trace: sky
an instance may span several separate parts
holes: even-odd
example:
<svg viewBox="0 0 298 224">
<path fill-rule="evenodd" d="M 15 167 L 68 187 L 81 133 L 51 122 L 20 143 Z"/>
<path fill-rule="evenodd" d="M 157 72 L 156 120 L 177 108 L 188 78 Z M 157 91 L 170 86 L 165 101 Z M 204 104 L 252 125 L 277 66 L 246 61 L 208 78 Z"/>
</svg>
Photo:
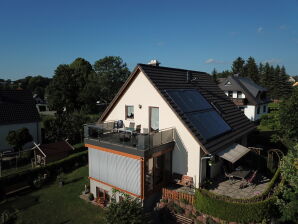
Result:
<svg viewBox="0 0 298 224">
<path fill-rule="evenodd" d="M 284 65 L 290 75 L 298 75 L 298 0 L 204 0 L 152 0 L 148 1 L 140 0 L 109 0 L 105 1 L 94 0 L 0 0 L 0 78 L 13 80 L 30 75 L 40 75 L 52 77 L 56 67 L 60 64 L 69 64 L 78 57 L 84 58 L 92 64 L 97 60 L 107 56 L 120 56 L 131 71 L 139 63 L 147 63 L 152 59 L 157 59 L 164 66 L 189 69 L 210 72 L 215 68 L 219 71 L 230 69 L 232 61 L 239 56 L 246 59 L 250 56 L 254 57 L 257 62 L 268 62 L 273 65 Z"/>
</svg>

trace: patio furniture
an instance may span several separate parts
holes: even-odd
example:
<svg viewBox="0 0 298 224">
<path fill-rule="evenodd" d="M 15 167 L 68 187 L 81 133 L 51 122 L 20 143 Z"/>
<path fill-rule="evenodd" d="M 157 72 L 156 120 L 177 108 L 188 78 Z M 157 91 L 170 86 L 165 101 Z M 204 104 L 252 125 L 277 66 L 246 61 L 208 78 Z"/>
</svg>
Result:
<svg viewBox="0 0 298 224">
<path fill-rule="evenodd" d="M 244 179 L 242 183 L 240 185 L 240 189 L 242 189 L 246 187 L 254 184 L 255 187 L 254 181 L 256 178 L 257 171 L 256 169 L 248 179 Z"/>
<path fill-rule="evenodd" d="M 224 171 L 225 177 L 227 177 L 229 180 L 230 184 L 233 184 L 234 182 L 233 176 L 229 173 L 227 171 L 226 167 L 224 167 Z"/>
<path fill-rule="evenodd" d="M 237 178 L 243 180 L 247 177 L 250 172 L 250 170 L 237 170 L 233 171 L 229 174 L 232 175 L 233 178 Z"/>
<path fill-rule="evenodd" d="M 135 125 L 135 122 L 130 122 L 129 124 L 129 128 L 132 129 L 134 129 Z"/>
</svg>

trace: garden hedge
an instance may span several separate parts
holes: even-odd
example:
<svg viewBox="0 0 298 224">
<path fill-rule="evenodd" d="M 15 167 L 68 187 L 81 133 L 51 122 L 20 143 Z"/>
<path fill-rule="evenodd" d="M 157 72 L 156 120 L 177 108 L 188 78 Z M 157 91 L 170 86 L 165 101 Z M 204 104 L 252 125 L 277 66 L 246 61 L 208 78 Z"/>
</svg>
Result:
<svg viewBox="0 0 298 224">
<path fill-rule="evenodd" d="M 67 157 L 61 160 L 50 163 L 45 166 L 32 168 L 21 172 L 5 176 L 0 178 L 0 193 L 6 187 L 12 184 L 14 184 L 22 182 L 26 182 L 30 185 L 36 177 L 40 174 L 48 173 L 50 176 L 55 177 L 58 173 L 62 171 L 65 172 L 69 171 L 79 166 L 80 166 L 84 165 L 88 163 L 88 152 L 89 151 L 85 150 L 80 152 L 74 153 Z M 84 150 L 80 148 L 79 150 Z"/>
<path fill-rule="evenodd" d="M 196 193 L 196 197 L 195 206 L 197 210 L 205 214 L 211 215 L 211 216 L 219 218 L 226 221 L 233 222 L 247 223 L 256 222 L 261 222 L 262 220 L 270 218 L 275 212 L 276 207 L 275 206 L 276 197 L 274 196 L 268 198 L 262 201 L 241 203 L 239 202 L 231 202 L 215 198 L 199 190 Z"/>
<path fill-rule="evenodd" d="M 197 189 L 195 197 L 195 206 L 197 210 L 205 214 L 222 219 L 223 220 L 233 222 L 247 223 L 252 222 L 260 222 L 265 219 L 272 217 L 277 212 L 275 204 L 277 197 L 276 198 L 277 189 L 274 189 L 280 179 L 280 172 L 278 169 L 275 174 L 269 183 L 265 191 L 260 195 L 251 198 L 245 199 L 236 199 L 221 195 L 215 194 L 207 190 L 203 189 Z"/>
</svg>

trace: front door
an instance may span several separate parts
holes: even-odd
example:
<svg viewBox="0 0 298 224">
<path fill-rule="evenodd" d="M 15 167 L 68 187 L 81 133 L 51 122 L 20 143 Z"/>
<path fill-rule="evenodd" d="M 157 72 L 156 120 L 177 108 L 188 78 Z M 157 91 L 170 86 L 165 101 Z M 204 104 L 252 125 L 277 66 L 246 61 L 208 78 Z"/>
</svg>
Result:
<svg viewBox="0 0 298 224">
<path fill-rule="evenodd" d="M 159 108 L 157 107 L 149 107 L 149 126 L 150 132 L 154 131 L 158 131 L 159 129 Z"/>
</svg>

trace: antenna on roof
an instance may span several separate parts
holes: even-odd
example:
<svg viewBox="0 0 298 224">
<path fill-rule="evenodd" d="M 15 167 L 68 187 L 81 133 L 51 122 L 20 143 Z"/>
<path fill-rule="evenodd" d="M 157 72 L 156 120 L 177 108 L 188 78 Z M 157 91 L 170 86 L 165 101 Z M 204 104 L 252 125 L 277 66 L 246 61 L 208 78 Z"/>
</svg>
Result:
<svg viewBox="0 0 298 224">
<path fill-rule="evenodd" d="M 155 59 L 152 60 L 147 64 L 150 65 L 158 67 L 161 63 Z"/>
</svg>

